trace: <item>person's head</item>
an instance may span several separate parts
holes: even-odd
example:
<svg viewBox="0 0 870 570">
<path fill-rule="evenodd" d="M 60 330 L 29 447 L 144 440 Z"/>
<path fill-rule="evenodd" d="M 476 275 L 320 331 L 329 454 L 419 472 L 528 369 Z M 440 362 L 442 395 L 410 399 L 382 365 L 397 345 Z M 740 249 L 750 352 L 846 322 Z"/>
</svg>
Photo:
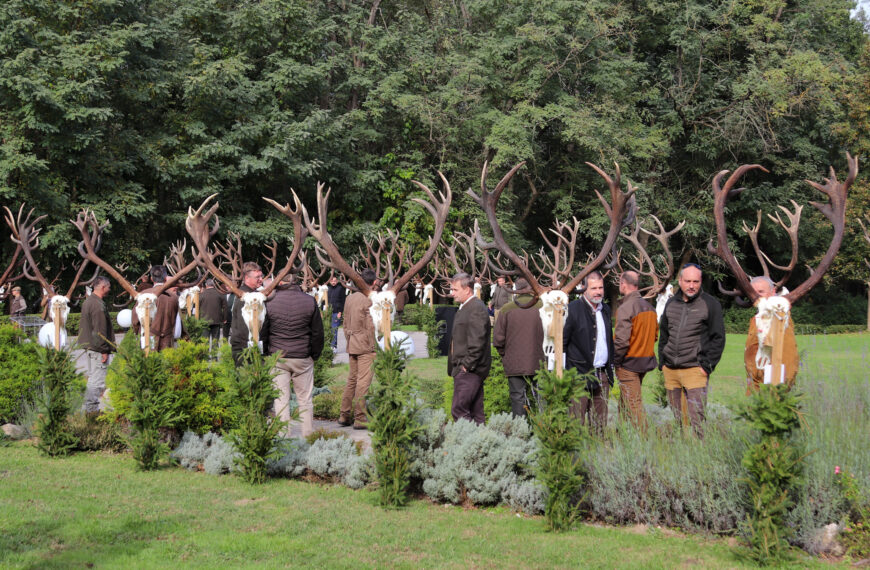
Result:
<svg viewBox="0 0 870 570">
<path fill-rule="evenodd" d="M 583 295 L 591 305 L 597 305 L 602 302 L 604 295 L 604 279 L 601 273 L 597 271 L 592 271 L 584 280 L 585 289 Z"/>
<path fill-rule="evenodd" d="M 205 287 L 208 288 L 214 288 L 215 286 L 215 282 L 213 278 L 207 278 L 205 282 Z"/>
<path fill-rule="evenodd" d="M 17 297 L 20 296 L 21 292 L 21 290 L 20 286 L 15 286 L 14 288 L 13 286 L 12 292 L 13 296 Z"/>
<path fill-rule="evenodd" d="M 459 303 L 463 303 L 469 299 L 473 294 L 474 279 L 469 274 L 465 273 L 456 273 L 450 280 L 451 297 Z"/>
<path fill-rule="evenodd" d="M 102 299 L 107 295 L 111 287 L 111 283 L 108 277 L 101 275 L 96 278 L 94 282 L 93 293 Z"/>
<path fill-rule="evenodd" d="M 255 262 L 247 262 L 242 265 L 243 284 L 253 290 L 259 289 L 263 282 L 263 273 L 261 267 Z"/>
<path fill-rule="evenodd" d="M 166 281 L 167 273 L 166 268 L 162 265 L 156 265 L 151 268 L 149 273 L 151 281 L 154 284 L 164 283 Z"/>
<path fill-rule="evenodd" d="M 498 286 L 500 287 L 504 287 L 506 282 L 505 277 L 503 276 L 498 276 L 496 281 Z"/>
<path fill-rule="evenodd" d="M 767 298 L 775 295 L 775 284 L 769 277 L 763 276 L 756 276 L 750 282 L 750 284 L 753 289 L 760 298 Z"/>
<path fill-rule="evenodd" d="M 333 287 L 337 285 L 339 281 L 337 276 L 333 274 L 330 278 L 329 283 Z"/>
<path fill-rule="evenodd" d="M 364 282 L 371 287 L 375 283 L 376 279 L 376 275 L 373 269 L 369 268 L 365 268 L 360 274 L 361 277 Z"/>
<path fill-rule="evenodd" d="M 521 278 L 516 279 L 515 283 L 516 291 L 521 291 L 525 290 L 529 288 L 529 284 L 527 280 L 525 278 L 519 277 Z M 499 278 L 503 280 L 505 278 Z"/>
<path fill-rule="evenodd" d="M 681 291 L 685 298 L 690 299 L 698 295 L 700 291 L 702 282 L 702 271 L 699 265 L 693 263 L 689 263 L 684 265 L 681 269 L 678 280 Z"/>
<path fill-rule="evenodd" d="M 639 284 L 639 276 L 637 272 L 633 271 L 626 271 L 620 276 L 619 287 L 620 294 L 625 295 L 638 290 Z"/>
</svg>

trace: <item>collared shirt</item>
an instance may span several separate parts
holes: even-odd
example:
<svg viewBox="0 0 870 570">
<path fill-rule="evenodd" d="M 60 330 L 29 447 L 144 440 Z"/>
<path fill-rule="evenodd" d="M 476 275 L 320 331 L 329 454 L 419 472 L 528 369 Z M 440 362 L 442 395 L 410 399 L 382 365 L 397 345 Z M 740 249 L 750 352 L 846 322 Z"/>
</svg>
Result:
<svg viewBox="0 0 870 570">
<path fill-rule="evenodd" d="M 461 309 L 470 301 L 475 298 L 477 297 L 473 294 L 467 298 L 464 302 L 460 304 L 459 309 Z"/>
<path fill-rule="evenodd" d="M 606 366 L 608 361 L 608 353 L 605 326 L 602 314 L 602 304 L 593 305 L 585 296 L 583 298 L 592 310 L 595 315 L 596 323 L 596 341 L 593 362 L 593 368 L 601 368 Z"/>
</svg>

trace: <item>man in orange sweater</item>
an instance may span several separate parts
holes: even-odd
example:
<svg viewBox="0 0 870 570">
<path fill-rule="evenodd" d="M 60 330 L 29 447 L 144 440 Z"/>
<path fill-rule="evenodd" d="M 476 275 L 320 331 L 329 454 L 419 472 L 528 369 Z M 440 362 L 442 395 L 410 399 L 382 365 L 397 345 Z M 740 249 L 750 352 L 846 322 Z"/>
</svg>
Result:
<svg viewBox="0 0 870 570">
<path fill-rule="evenodd" d="M 627 271 L 620 276 L 619 289 L 623 298 L 617 310 L 614 338 L 614 363 L 616 376 L 619 381 L 620 391 L 620 414 L 624 417 L 627 413 L 634 426 L 643 428 L 646 423 L 641 393 L 642 381 L 646 373 L 657 367 L 655 352 L 655 343 L 658 337 L 658 325 L 656 311 L 648 301 L 638 293 L 639 279 L 637 272 Z"/>
<path fill-rule="evenodd" d="M 746 343 L 744 356 L 745 366 L 747 373 L 747 396 L 758 390 L 760 385 L 764 382 L 764 369 L 759 369 L 755 361 L 759 346 L 758 331 L 755 315 L 750 320 L 749 332 Z M 785 381 L 789 386 L 793 386 L 799 365 L 799 357 L 794 330 L 794 323 L 790 317 L 788 325 L 784 330 L 782 362 L 785 368 Z M 760 299 L 775 296 L 775 285 L 771 279 L 763 276 L 752 278 L 750 283 Z"/>
</svg>

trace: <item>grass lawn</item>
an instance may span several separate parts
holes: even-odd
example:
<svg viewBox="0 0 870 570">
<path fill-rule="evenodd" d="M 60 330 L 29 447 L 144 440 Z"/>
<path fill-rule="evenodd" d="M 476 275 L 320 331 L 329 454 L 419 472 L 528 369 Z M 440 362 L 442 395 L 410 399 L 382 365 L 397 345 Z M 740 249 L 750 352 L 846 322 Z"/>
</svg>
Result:
<svg viewBox="0 0 870 570">
<path fill-rule="evenodd" d="M 542 518 L 520 517 L 503 508 L 473 510 L 432 505 L 427 501 L 415 501 L 406 509 L 397 511 L 378 508 L 375 492 L 289 480 L 275 480 L 253 488 L 234 476 L 216 477 L 175 468 L 146 473 L 136 471 L 129 455 L 81 454 L 65 459 L 44 459 L 28 443 L 17 443 L 0 451 L 0 568 L 106 567 L 143 568 L 177 565 L 211 567 L 292 567 L 349 568 L 372 567 L 537 567 L 676 568 L 680 567 L 729 568 L 748 566 L 724 540 L 680 536 L 668 531 L 582 525 L 574 531 L 558 535 L 546 532 Z M 798 554 L 800 567 L 822 567 L 821 562 Z"/>
</svg>

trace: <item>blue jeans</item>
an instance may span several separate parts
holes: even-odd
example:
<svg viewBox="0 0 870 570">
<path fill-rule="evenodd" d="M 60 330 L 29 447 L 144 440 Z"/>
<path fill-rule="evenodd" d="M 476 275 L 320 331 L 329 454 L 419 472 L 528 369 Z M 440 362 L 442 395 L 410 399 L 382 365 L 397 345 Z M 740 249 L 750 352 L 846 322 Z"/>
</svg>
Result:
<svg viewBox="0 0 870 570">
<path fill-rule="evenodd" d="M 334 313 L 331 316 L 332 342 L 332 348 L 335 349 L 337 348 L 338 339 L 337 335 L 338 333 L 338 329 L 341 323 L 341 318 Z"/>
</svg>

